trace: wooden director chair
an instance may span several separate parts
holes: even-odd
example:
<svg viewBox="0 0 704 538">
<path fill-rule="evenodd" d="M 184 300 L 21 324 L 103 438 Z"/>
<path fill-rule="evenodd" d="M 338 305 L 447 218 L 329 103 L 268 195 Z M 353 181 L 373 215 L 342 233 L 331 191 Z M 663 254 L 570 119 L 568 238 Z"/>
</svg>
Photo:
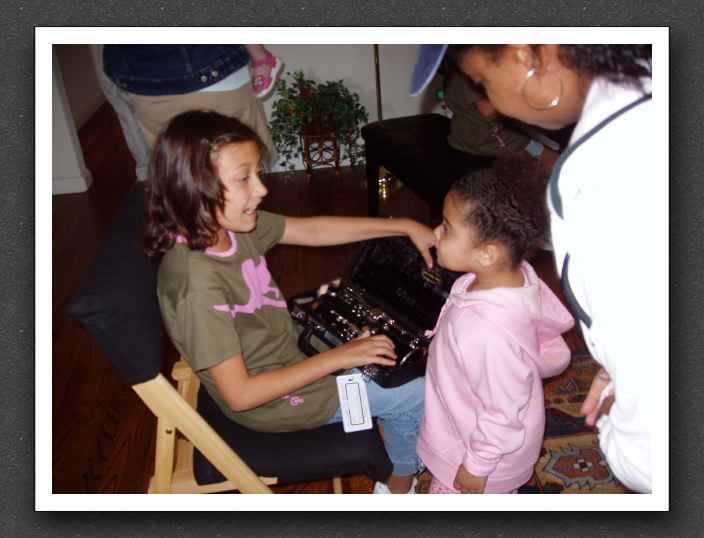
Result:
<svg viewBox="0 0 704 538">
<path fill-rule="evenodd" d="M 236 489 L 244 493 L 272 493 L 267 485 L 291 483 L 333 478 L 333 490 L 342 493 L 340 476 L 365 473 L 373 480 L 387 480 L 392 468 L 376 424 L 370 430 L 346 434 L 340 424 L 327 425 L 311 430 L 281 433 L 256 432 L 238 425 L 225 416 L 200 384 L 198 378 L 182 359 L 174 365 L 171 374 L 177 386 L 161 373 L 164 351 L 165 333 L 156 296 L 157 264 L 147 258 L 137 247 L 136 238 L 144 222 L 143 188 L 137 187 L 129 192 L 70 303 L 68 311 L 91 335 L 108 359 L 158 419 L 156 439 L 155 470 L 149 486 L 149 493 L 209 493 Z"/>
</svg>

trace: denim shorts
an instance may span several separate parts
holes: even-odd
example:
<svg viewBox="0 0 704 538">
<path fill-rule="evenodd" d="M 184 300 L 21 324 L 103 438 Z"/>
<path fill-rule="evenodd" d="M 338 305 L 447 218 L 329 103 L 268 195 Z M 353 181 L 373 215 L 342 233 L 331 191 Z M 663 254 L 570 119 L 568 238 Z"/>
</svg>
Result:
<svg viewBox="0 0 704 538">
<path fill-rule="evenodd" d="M 384 425 L 384 439 L 386 450 L 393 465 L 393 475 L 404 476 L 414 474 L 422 468 L 422 463 L 416 454 L 415 448 L 420 424 L 423 416 L 424 402 L 424 377 L 419 377 L 401 386 L 390 388 L 383 388 L 373 381 L 369 381 L 366 385 L 371 414 L 379 423 Z M 343 420 L 340 407 L 327 423 L 335 423 Z"/>
</svg>

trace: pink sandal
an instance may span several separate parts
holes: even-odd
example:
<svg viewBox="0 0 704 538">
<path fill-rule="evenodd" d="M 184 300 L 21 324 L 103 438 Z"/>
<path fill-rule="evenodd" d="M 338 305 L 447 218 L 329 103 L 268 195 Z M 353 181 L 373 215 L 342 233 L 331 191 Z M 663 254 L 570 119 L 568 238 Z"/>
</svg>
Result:
<svg viewBox="0 0 704 538">
<path fill-rule="evenodd" d="M 255 96 L 260 99 L 264 99 L 270 95 L 274 88 L 274 82 L 280 73 L 283 66 L 283 63 L 281 59 L 273 56 L 269 51 L 264 59 L 253 62 L 253 69 L 258 67 L 267 66 L 272 67 L 271 76 L 266 77 L 260 75 L 253 78 L 252 83 Z"/>
</svg>

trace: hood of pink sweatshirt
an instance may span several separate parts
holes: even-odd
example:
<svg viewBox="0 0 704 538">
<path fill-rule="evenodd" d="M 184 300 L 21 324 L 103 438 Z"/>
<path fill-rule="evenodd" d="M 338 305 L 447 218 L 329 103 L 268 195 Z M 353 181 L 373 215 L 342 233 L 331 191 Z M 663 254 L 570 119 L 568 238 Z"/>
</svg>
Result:
<svg viewBox="0 0 704 538">
<path fill-rule="evenodd" d="M 448 305 L 452 304 L 459 308 L 471 308 L 474 313 L 496 326 L 523 349 L 536 366 L 542 378 L 547 378 L 561 372 L 565 368 L 564 345 L 561 334 L 574 326 L 574 318 L 543 281 L 539 279 L 532 266 L 525 261 L 520 264 L 526 278 L 526 285 L 522 287 L 506 287 L 475 291 L 466 291 L 476 278 L 475 273 L 468 273 L 457 279 L 438 319 L 438 326 Z M 437 324 L 435 329 L 428 334 L 433 335 L 437 328 Z"/>
</svg>

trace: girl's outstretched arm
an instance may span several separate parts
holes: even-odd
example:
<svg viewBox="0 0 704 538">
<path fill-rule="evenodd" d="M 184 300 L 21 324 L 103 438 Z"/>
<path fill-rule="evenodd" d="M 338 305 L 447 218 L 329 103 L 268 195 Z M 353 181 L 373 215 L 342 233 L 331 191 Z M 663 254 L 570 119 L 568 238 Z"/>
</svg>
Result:
<svg viewBox="0 0 704 538">
<path fill-rule="evenodd" d="M 395 364 L 395 355 L 392 341 L 384 335 L 373 336 L 355 339 L 342 346 L 334 348 L 289 366 L 275 370 L 250 375 L 241 354 L 227 360 L 208 370 L 218 390 L 233 411 L 243 411 L 256 407 L 299 389 L 337 370 L 351 368 L 371 363 L 390 366 Z"/>
<path fill-rule="evenodd" d="M 287 217 L 285 219 L 285 230 L 280 243 L 307 246 L 324 246 L 337 245 L 389 236 L 408 236 L 418 249 L 425 261 L 428 267 L 432 267 L 432 258 L 429 251 L 430 247 L 434 245 L 435 239 L 432 229 L 414 220 L 406 218 L 391 219 L 366 217 L 323 216 L 311 217 Z"/>
</svg>

